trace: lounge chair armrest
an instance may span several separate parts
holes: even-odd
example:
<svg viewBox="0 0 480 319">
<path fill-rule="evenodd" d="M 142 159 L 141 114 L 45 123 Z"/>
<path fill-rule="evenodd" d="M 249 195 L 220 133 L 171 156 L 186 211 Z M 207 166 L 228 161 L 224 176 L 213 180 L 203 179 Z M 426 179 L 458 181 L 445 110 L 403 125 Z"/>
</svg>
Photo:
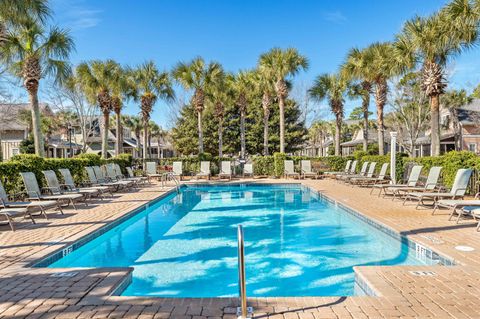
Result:
<svg viewBox="0 0 480 319">
<path fill-rule="evenodd" d="M 34 191 L 27 191 L 26 193 L 29 198 L 32 199 L 40 199 L 41 197 L 41 195 Z"/>
<path fill-rule="evenodd" d="M 61 189 L 57 187 L 44 187 L 41 189 L 42 193 L 46 193 L 53 194 L 56 193 L 54 192 L 61 193 Z"/>
</svg>

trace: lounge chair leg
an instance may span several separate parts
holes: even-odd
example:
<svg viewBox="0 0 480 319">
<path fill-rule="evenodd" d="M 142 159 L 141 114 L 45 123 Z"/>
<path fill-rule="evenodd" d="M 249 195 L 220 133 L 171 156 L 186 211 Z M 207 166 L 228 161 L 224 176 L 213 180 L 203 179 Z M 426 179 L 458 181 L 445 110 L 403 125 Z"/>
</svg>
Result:
<svg viewBox="0 0 480 319">
<path fill-rule="evenodd" d="M 433 210 L 431 215 L 434 215 L 436 211 L 438 208 L 438 204 L 436 203 Z"/>
<path fill-rule="evenodd" d="M 8 222 L 10 227 L 12 231 L 15 231 L 14 222 L 12 218 L 7 216 Z"/>
</svg>

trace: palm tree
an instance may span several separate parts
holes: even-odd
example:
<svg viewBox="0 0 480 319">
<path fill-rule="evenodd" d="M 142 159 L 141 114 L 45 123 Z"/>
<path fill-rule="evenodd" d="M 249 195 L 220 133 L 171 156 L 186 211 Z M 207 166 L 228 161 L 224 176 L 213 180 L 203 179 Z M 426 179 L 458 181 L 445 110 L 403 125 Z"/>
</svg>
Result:
<svg viewBox="0 0 480 319">
<path fill-rule="evenodd" d="M 369 116 L 370 95 L 372 91 L 372 80 L 369 73 L 369 63 L 372 62 L 368 59 L 372 56 L 365 53 L 367 51 L 354 48 L 347 54 L 347 59 L 343 66 L 341 71 L 343 75 L 350 80 L 357 80 L 358 82 L 354 82 L 349 86 L 348 95 L 352 98 L 362 98 L 363 123 L 363 150 L 367 152 L 368 146 L 368 138 Z"/>
<path fill-rule="evenodd" d="M 8 34 L 8 30 L 17 25 L 26 19 L 37 19 L 40 25 L 46 22 L 47 18 L 50 17 L 51 13 L 47 0 L 2 0 L 0 3 L 0 47 L 7 40 Z"/>
<path fill-rule="evenodd" d="M 303 56 L 294 48 L 290 48 L 283 50 L 279 48 L 273 48 L 268 52 L 261 55 L 259 61 L 259 68 L 272 76 L 275 83 L 275 87 L 279 105 L 280 113 L 280 152 L 285 153 L 285 101 L 288 95 L 288 87 L 286 81 L 287 77 L 296 75 L 301 69 L 306 70 L 309 64 L 307 58 Z"/>
<path fill-rule="evenodd" d="M 194 93 L 192 97 L 192 105 L 194 106 L 197 113 L 198 125 L 198 146 L 200 155 L 204 151 L 203 142 L 203 136 L 202 119 L 205 102 L 205 91 L 207 91 L 210 85 L 216 82 L 218 78 L 223 76 L 224 72 L 222 67 L 219 63 L 213 62 L 206 64 L 204 60 L 200 57 L 197 57 L 189 63 L 185 63 L 181 62 L 177 64 L 172 72 L 174 78 L 187 90 L 194 90 Z"/>
<path fill-rule="evenodd" d="M 116 80 L 112 86 L 112 94 L 111 98 L 112 108 L 115 114 L 115 131 L 116 129 L 115 154 L 117 155 L 123 153 L 123 136 L 122 121 L 121 112 L 123 108 L 123 104 L 124 100 L 128 99 L 135 96 L 135 87 L 131 80 L 128 76 L 127 72 L 122 68 L 118 68 L 117 72 L 119 72 L 117 76 L 115 76 Z"/>
<path fill-rule="evenodd" d="M 269 74 L 269 70 L 265 69 L 257 69 L 255 72 L 255 76 L 254 83 L 256 86 L 256 90 L 259 91 L 262 96 L 263 121 L 264 131 L 264 135 L 263 142 L 264 146 L 263 155 L 268 157 L 269 153 L 269 126 L 270 108 L 275 92 L 275 86 L 273 81 L 273 77 Z"/>
<path fill-rule="evenodd" d="M 98 103 L 99 107 L 103 114 L 102 133 L 102 158 L 108 158 L 108 143 L 109 121 L 110 113 L 112 110 L 112 92 L 117 86 L 121 72 L 121 66 L 116 62 L 112 60 L 101 61 L 99 60 L 94 60 L 89 62 L 85 62 L 78 65 L 76 71 L 81 87 L 90 103 Z"/>
<path fill-rule="evenodd" d="M 29 95 L 32 113 L 32 122 L 34 137 L 35 153 L 40 156 L 44 156 L 44 142 L 41 130 L 41 118 L 38 99 L 38 90 L 41 79 L 50 76 L 58 83 L 67 79 L 71 72 L 70 66 L 68 62 L 69 55 L 74 49 L 74 43 L 68 32 L 57 27 L 53 27 L 46 31 L 39 19 L 24 17 L 21 22 L 17 24 L 8 30 L 4 43 L 0 47 L 0 56 L 10 68 L 12 73 L 23 80 L 23 84 Z"/>
<path fill-rule="evenodd" d="M 452 2 L 439 12 L 427 18 L 416 17 L 406 22 L 401 33 L 397 35 L 396 48 L 399 56 L 409 56 L 422 64 L 422 89 L 430 99 L 431 121 L 431 151 L 433 156 L 440 156 L 440 133 L 439 116 L 440 96 L 445 93 L 446 86 L 445 71 L 447 61 L 475 42 L 478 28 L 478 11 L 470 1 L 458 0 Z"/>
<path fill-rule="evenodd" d="M 241 71 L 237 74 L 231 78 L 232 87 L 234 91 L 235 97 L 235 103 L 238 108 L 240 112 L 240 139 L 241 145 L 240 158 L 244 160 L 246 153 L 245 128 L 245 121 L 246 113 L 248 105 L 249 94 L 253 91 L 253 77 L 254 75 L 252 71 Z"/>
<path fill-rule="evenodd" d="M 314 82 L 314 85 L 310 88 L 309 93 L 311 97 L 319 102 L 325 99 L 328 100 L 330 107 L 336 118 L 335 141 L 335 155 L 340 156 L 340 136 L 344 112 L 344 98 L 348 85 L 348 81 L 339 74 L 324 74 L 317 77 Z"/>
<path fill-rule="evenodd" d="M 138 116 L 124 116 L 122 117 L 123 121 L 123 125 L 128 128 L 135 134 L 135 139 L 137 143 L 137 148 L 136 150 L 138 154 L 141 154 L 141 147 L 140 143 L 141 133 L 143 129 L 143 123 L 142 119 Z"/>
<path fill-rule="evenodd" d="M 320 154 L 314 154 L 319 156 L 323 156 L 328 155 L 323 153 L 324 143 L 326 137 L 330 128 L 330 123 L 325 121 L 319 120 L 321 121 L 317 121 L 312 124 L 309 130 L 309 137 L 315 148 L 319 144 Z"/>
<path fill-rule="evenodd" d="M 230 81 L 226 81 L 230 76 L 221 75 L 217 77 L 209 88 L 207 93 L 211 100 L 214 107 L 214 112 L 215 116 L 218 120 L 218 154 L 219 158 L 223 157 L 223 128 L 225 113 L 225 105 L 230 102 L 232 93 Z"/>
<path fill-rule="evenodd" d="M 175 95 L 169 75 L 167 72 L 160 72 L 153 61 L 148 61 L 131 71 L 133 81 L 136 83 L 137 93 L 137 97 L 139 97 L 141 102 L 141 111 L 143 122 L 144 133 L 143 140 L 143 160 L 147 159 L 148 151 L 147 147 L 149 139 L 148 131 L 150 118 L 153 107 L 159 98 L 165 101 L 172 101 L 175 99 Z"/>
<path fill-rule="evenodd" d="M 150 134 L 151 138 L 155 138 L 157 141 L 157 155 L 158 159 L 163 158 L 162 150 L 161 148 L 161 144 L 166 133 L 165 132 L 159 125 L 153 122 L 151 122 L 150 130 Z"/>
<path fill-rule="evenodd" d="M 444 107 L 448 109 L 452 123 L 454 133 L 455 147 L 456 150 L 462 150 L 461 139 L 461 130 L 459 121 L 458 116 L 458 108 L 459 108 L 472 102 L 473 97 L 469 96 L 466 91 L 463 89 L 458 91 L 454 90 L 448 91 L 442 96 L 441 101 Z"/>
</svg>

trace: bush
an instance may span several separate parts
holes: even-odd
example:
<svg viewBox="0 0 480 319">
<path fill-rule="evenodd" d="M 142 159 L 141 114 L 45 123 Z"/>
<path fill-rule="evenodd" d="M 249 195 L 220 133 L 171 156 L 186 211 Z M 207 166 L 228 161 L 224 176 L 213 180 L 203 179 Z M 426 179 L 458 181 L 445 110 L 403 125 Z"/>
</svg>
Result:
<svg viewBox="0 0 480 319">
<path fill-rule="evenodd" d="M 252 158 L 254 173 L 254 175 L 261 176 L 273 176 L 275 175 L 275 171 L 274 160 L 273 156 L 256 156 Z"/>
<path fill-rule="evenodd" d="M 286 159 L 286 154 L 284 153 L 280 153 L 276 152 L 273 156 L 274 160 L 274 174 L 276 177 L 280 177 L 284 175 L 284 162 Z"/>
</svg>

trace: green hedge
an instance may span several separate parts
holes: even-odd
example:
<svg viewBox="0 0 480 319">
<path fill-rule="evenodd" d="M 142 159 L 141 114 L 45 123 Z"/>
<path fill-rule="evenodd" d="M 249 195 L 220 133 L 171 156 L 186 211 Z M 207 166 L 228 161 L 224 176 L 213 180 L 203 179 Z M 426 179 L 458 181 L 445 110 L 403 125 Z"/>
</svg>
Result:
<svg viewBox="0 0 480 319">
<path fill-rule="evenodd" d="M 103 165 L 108 162 L 116 163 L 120 165 L 122 169 L 131 165 L 132 161 L 131 155 L 127 154 L 121 154 L 117 157 L 106 160 L 101 159 L 100 156 L 93 154 L 84 154 L 74 158 L 65 159 L 57 158 L 42 158 L 38 156 L 30 154 L 15 155 L 10 161 L 0 163 L 0 178 L 7 192 L 12 193 L 16 193 L 22 191 L 23 187 L 23 183 L 20 176 L 20 172 L 34 172 L 41 187 L 45 186 L 44 177 L 42 171 L 47 170 L 55 170 L 61 181 L 61 174 L 57 173 L 59 168 L 68 168 L 71 172 L 76 182 L 79 183 L 85 180 L 85 166 Z"/>
</svg>

